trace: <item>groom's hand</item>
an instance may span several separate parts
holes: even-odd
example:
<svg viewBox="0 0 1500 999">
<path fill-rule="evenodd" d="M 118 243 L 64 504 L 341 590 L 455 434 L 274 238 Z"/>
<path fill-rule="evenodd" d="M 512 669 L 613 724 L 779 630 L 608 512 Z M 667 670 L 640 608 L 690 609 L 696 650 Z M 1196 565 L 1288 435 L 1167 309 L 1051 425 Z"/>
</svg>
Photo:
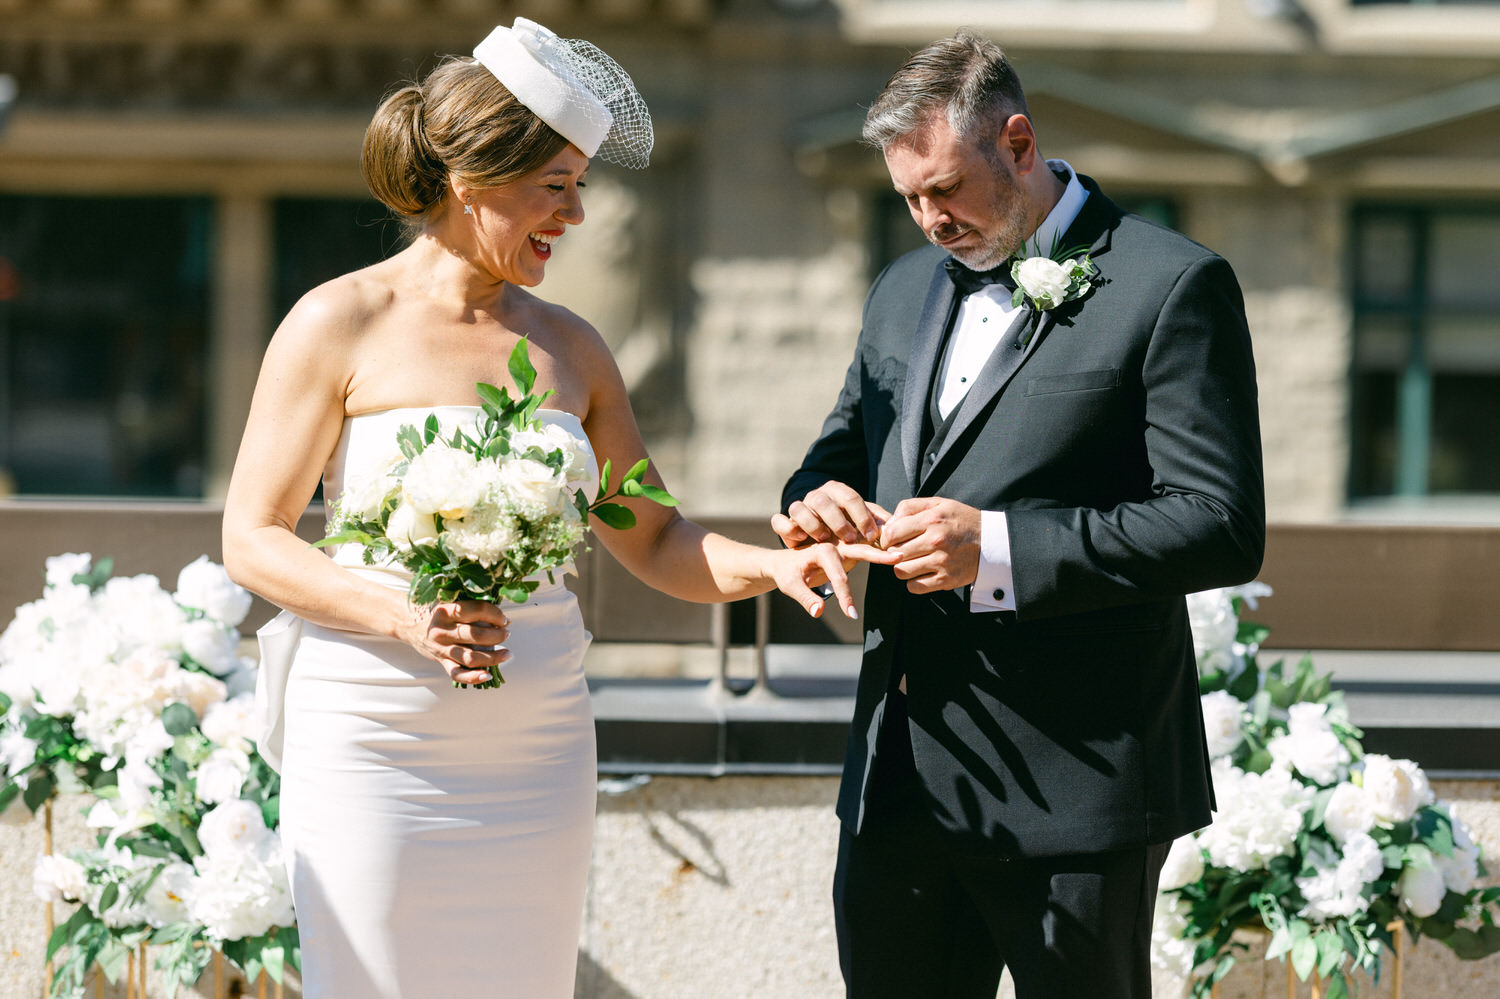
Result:
<svg viewBox="0 0 1500 999">
<path fill-rule="evenodd" d="M 904 499 L 882 527 L 880 545 L 886 548 L 900 548 L 905 558 L 892 568 L 896 576 L 907 581 L 908 591 L 919 594 L 954 589 L 976 582 L 980 563 L 981 511 L 956 501 L 937 497 Z"/>
<path fill-rule="evenodd" d="M 878 544 L 881 534 L 881 527 L 890 515 L 877 504 L 868 503 L 851 487 L 838 481 L 829 481 L 811 491 L 801 500 L 792 503 L 787 514 L 772 515 L 771 526 L 788 548 L 800 548 L 813 543 L 837 542 Z"/>
</svg>

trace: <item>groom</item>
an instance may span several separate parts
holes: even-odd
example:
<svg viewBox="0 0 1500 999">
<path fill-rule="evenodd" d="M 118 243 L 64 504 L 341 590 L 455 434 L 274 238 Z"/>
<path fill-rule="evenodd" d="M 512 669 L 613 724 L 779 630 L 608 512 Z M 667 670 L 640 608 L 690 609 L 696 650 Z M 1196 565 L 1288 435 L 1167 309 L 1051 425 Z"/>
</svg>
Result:
<svg viewBox="0 0 1500 999">
<path fill-rule="evenodd" d="M 904 554 L 897 566 L 871 566 L 865 609 L 865 649 L 838 808 L 843 826 L 834 889 L 841 963 L 851 998 L 994 997 L 1002 966 L 1009 966 L 1019 999 L 1149 997 L 1148 946 L 1158 874 L 1171 840 L 1209 822 L 1212 797 L 1184 593 L 1251 580 L 1262 562 L 1264 507 L 1254 368 L 1240 291 L 1226 261 L 1177 234 L 1124 212 L 1064 161 L 1043 159 L 1015 70 L 995 43 L 963 31 L 917 52 L 892 78 L 869 111 L 863 135 L 882 150 L 894 186 L 933 245 L 901 257 L 878 277 L 866 300 L 859 346 L 832 414 L 787 487 L 774 527 L 788 545 L 864 538 Z M 1012 305 L 1011 260 L 1050 255 L 1089 258 L 1068 273 L 1041 260 L 1023 265 L 1019 307 Z"/>
</svg>

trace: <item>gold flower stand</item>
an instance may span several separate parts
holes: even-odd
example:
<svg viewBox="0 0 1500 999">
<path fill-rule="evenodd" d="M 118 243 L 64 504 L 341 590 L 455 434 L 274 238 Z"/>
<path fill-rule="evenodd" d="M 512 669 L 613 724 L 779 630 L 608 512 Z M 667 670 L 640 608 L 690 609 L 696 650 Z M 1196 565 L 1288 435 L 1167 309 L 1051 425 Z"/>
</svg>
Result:
<svg viewBox="0 0 1500 999">
<path fill-rule="evenodd" d="M 1398 920 L 1388 925 L 1387 929 L 1392 932 L 1394 944 L 1394 956 L 1392 974 L 1392 988 L 1391 999 L 1403 999 L 1404 978 L 1404 962 L 1407 946 L 1407 937 L 1404 924 Z M 1290 960 L 1284 958 L 1287 999 L 1298 999 L 1298 989 L 1299 981 Z M 1310 999 L 1322 999 L 1323 989 L 1321 980 L 1315 973 L 1310 982 Z M 1219 983 L 1215 983 L 1210 992 L 1211 999 L 1220 999 Z"/>
</svg>

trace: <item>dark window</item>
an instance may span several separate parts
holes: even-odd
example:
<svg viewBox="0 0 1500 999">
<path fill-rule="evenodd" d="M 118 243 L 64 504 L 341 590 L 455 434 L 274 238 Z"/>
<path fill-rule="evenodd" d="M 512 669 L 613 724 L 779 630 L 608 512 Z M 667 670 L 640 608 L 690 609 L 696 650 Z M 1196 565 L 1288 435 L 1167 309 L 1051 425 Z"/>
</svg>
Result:
<svg viewBox="0 0 1500 999">
<path fill-rule="evenodd" d="M 393 219 L 388 209 L 371 199 L 283 198 L 274 203 L 275 261 L 275 317 L 277 322 L 308 290 L 339 275 L 375 263 L 399 249 L 405 242 L 401 224 Z"/>
<path fill-rule="evenodd" d="M 0 471 L 6 487 L 23 494 L 49 494 L 196 497 L 202 494 L 212 206 L 205 199 L 24 196 L 0 194 Z"/>
<path fill-rule="evenodd" d="M 1367 206 L 1356 211 L 1353 229 L 1353 295 L 1355 334 L 1352 380 L 1352 438 L 1350 486 L 1351 498 L 1500 493 L 1500 327 L 1500 284 L 1493 277 L 1493 261 L 1500 258 L 1500 207 L 1440 208 Z"/>
</svg>

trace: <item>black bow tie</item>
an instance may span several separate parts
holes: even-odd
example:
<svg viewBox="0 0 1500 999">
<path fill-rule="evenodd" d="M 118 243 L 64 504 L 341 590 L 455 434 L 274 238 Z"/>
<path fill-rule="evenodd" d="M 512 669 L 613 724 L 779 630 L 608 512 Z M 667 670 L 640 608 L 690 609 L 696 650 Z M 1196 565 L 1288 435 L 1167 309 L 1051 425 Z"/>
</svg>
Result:
<svg viewBox="0 0 1500 999">
<path fill-rule="evenodd" d="M 1010 272 L 1012 261 L 1008 259 L 998 266 L 984 271 L 974 271 L 961 263 L 956 259 L 951 257 L 943 263 L 960 296 L 966 296 L 993 284 L 1000 284 L 1013 294 L 1016 286 Z"/>
</svg>

